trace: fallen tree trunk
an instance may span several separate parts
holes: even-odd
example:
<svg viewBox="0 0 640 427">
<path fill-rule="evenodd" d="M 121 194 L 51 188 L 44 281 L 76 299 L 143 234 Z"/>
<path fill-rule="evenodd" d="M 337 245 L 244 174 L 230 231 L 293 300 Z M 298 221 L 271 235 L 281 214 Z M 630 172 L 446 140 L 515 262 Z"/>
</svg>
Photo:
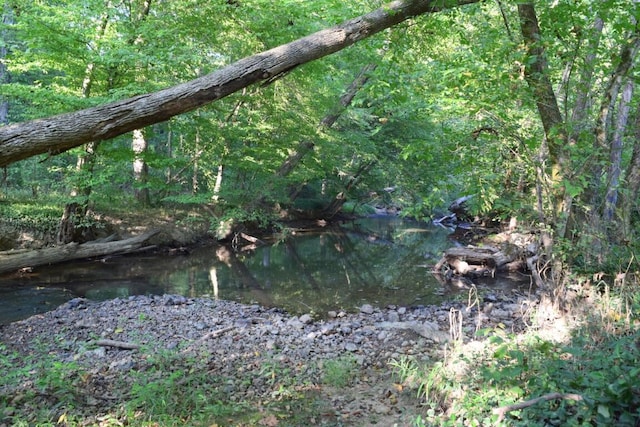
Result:
<svg viewBox="0 0 640 427">
<path fill-rule="evenodd" d="M 456 247 L 446 250 L 442 259 L 438 262 L 434 268 L 435 272 L 441 273 L 443 269 L 450 268 L 453 274 L 475 277 L 488 276 L 493 276 L 496 271 L 513 271 L 513 268 L 519 268 L 523 265 L 518 262 L 518 254 L 515 250 L 508 253 L 493 247 Z"/>
<path fill-rule="evenodd" d="M 22 268 L 53 264 L 67 261 L 90 258 L 100 256 L 116 254 L 124 254 L 139 251 L 143 244 L 150 238 L 159 232 L 157 229 L 131 238 L 117 241 L 103 242 L 88 242 L 83 244 L 79 244 L 74 242 L 63 245 L 27 251 L 23 250 L 15 250 L 0 252 L 0 273 L 4 273 L 14 271 Z"/>
</svg>

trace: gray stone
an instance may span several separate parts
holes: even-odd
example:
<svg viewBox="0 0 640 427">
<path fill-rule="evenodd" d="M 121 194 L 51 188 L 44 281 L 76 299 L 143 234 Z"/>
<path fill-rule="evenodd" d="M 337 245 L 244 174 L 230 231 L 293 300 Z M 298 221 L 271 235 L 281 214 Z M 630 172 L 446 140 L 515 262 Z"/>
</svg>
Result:
<svg viewBox="0 0 640 427">
<path fill-rule="evenodd" d="M 344 347 L 345 349 L 346 350 L 350 352 L 354 352 L 358 350 L 358 348 L 356 344 L 352 342 L 347 342 Z"/>
<path fill-rule="evenodd" d="M 365 304 L 360 307 L 360 312 L 366 314 L 371 314 L 374 312 L 374 308 L 369 304 Z"/>
<path fill-rule="evenodd" d="M 300 317 L 299 319 L 302 323 L 307 324 L 312 323 L 313 319 L 309 314 L 305 314 L 301 316 Z"/>
</svg>

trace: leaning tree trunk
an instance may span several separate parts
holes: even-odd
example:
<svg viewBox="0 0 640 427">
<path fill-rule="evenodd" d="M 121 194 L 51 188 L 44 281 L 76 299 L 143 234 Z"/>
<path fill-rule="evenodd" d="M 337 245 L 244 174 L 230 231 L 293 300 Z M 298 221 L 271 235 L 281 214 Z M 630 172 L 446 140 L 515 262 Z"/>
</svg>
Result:
<svg viewBox="0 0 640 427">
<path fill-rule="evenodd" d="M 351 104 L 356 95 L 364 86 L 368 82 L 370 73 L 377 68 L 377 64 L 368 64 L 363 67 L 336 104 L 323 118 L 319 123 L 320 128 L 328 129 L 332 127 L 344 112 Z M 287 157 L 275 174 L 278 177 L 285 177 L 291 173 L 307 154 L 314 150 L 315 146 L 314 142 L 310 141 L 300 141 L 297 148 Z M 290 195 L 290 201 L 293 202 L 297 197 L 302 187 L 297 188 Z M 337 208 L 339 209 L 345 201 L 339 202 L 341 198 L 337 197 L 332 203 L 341 203 Z M 261 197 L 260 202 L 264 201 L 264 197 Z"/>
<path fill-rule="evenodd" d="M 369 78 L 369 74 L 378 66 L 375 64 L 369 64 L 364 66 L 342 96 L 336 106 L 320 121 L 320 126 L 327 129 L 331 128 L 346 109 L 352 102 L 358 92 L 367 82 Z M 291 173 L 300 162 L 304 156 L 313 150 L 316 145 L 310 141 L 301 141 L 297 149 L 292 152 L 283 163 L 276 173 L 276 176 L 284 177 Z"/>
<path fill-rule="evenodd" d="M 39 154 L 47 153 L 54 155 L 91 141 L 102 141 L 170 118 L 188 112 L 229 95 L 256 82 L 275 80 L 298 66 L 334 53 L 385 29 L 416 16 L 466 4 L 476 3 L 481 0 L 460 0 L 444 3 L 440 0 L 402 0 L 392 2 L 368 14 L 352 19 L 332 28 L 323 30 L 292 42 L 240 60 L 224 68 L 189 82 L 159 91 L 79 111 L 0 128 L 0 167 Z"/>
<path fill-rule="evenodd" d="M 533 95 L 545 134 L 551 166 L 551 179 L 550 188 L 559 188 L 568 166 L 568 158 L 565 147 L 566 139 L 564 132 L 564 121 L 558 105 L 556 97 L 548 75 L 546 57 L 542 43 L 541 31 L 539 27 L 536 13 L 532 1 L 518 4 L 518 13 L 520 18 L 521 30 L 527 50 L 528 61 L 525 70 L 525 77 Z M 558 218 L 563 209 L 563 194 L 558 192 L 551 195 L 552 207 L 552 224 L 558 224 Z"/>
<path fill-rule="evenodd" d="M 544 130 L 546 146 L 542 145 L 540 157 L 545 158 L 545 148 L 548 149 L 548 156 L 551 168 L 550 179 L 546 186 L 550 192 L 549 197 L 551 201 L 551 218 L 547 218 L 540 212 L 543 219 L 557 230 L 564 230 L 566 225 L 565 220 L 560 221 L 561 214 L 566 212 L 567 207 L 561 184 L 569 166 L 568 156 L 566 150 L 566 136 L 564 132 L 564 123 L 551 82 L 548 76 L 546 58 L 543 46 L 541 42 L 542 38 L 534 6 L 532 1 L 517 4 L 520 20 L 521 30 L 527 50 L 528 59 L 525 68 L 525 78 L 532 92 Z M 561 282 L 562 267 L 561 262 L 553 258 L 554 244 L 553 236 L 546 230 L 541 238 L 546 258 L 551 262 L 551 280 L 555 285 Z M 546 179 L 546 174 L 540 173 L 539 180 Z M 544 208 L 540 202 L 540 209 Z M 538 185 L 543 184 L 540 180 Z"/>
<path fill-rule="evenodd" d="M 117 254 L 133 253 L 141 250 L 153 248 L 153 246 L 144 247 L 143 244 L 160 231 L 154 230 L 124 240 L 114 241 L 107 239 L 104 241 L 88 242 L 83 244 L 79 244 L 75 242 L 63 245 L 32 250 L 15 250 L 0 252 L 0 274 L 24 268 L 29 268 L 74 260 Z"/>
</svg>

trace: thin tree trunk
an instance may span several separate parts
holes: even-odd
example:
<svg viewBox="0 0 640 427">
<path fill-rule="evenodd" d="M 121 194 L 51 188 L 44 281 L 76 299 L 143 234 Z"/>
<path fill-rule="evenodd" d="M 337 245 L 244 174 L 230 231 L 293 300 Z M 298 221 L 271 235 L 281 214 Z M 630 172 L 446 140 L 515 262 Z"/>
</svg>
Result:
<svg viewBox="0 0 640 427">
<path fill-rule="evenodd" d="M 605 199 L 605 204 L 603 214 L 604 221 L 609 222 L 613 220 L 618 198 L 618 194 L 619 178 L 621 173 L 621 169 L 623 142 L 623 136 L 626 130 L 629 112 L 629 106 L 632 96 L 634 83 L 630 78 L 622 91 L 622 96 L 619 102 L 616 124 L 613 138 L 611 143 L 610 156 L 608 171 L 608 184 Z"/>
<path fill-rule="evenodd" d="M 224 164 L 226 157 L 230 151 L 228 140 L 225 139 L 224 147 L 221 155 L 220 156 L 220 162 L 217 169 L 216 177 L 214 183 L 212 200 L 215 204 L 219 201 L 220 193 L 222 186 L 224 174 Z M 236 103 L 234 107 L 225 120 L 220 126 L 223 127 L 236 120 L 238 114 L 245 101 L 244 99 L 239 99 Z M 246 87 L 242 90 L 242 94 L 244 97 L 247 93 Z"/>
<path fill-rule="evenodd" d="M 132 147 L 134 155 L 133 168 L 133 172 L 135 184 L 134 194 L 137 201 L 144 206 L 150 206 L 150 198 L 149 189 L 147 185 L 148 181 L 148 166 L 143 157 L 144 153 L 147 151 L 148 143 L 143 131 L 140 129 L 133 130 L 132 141 Z"/>
<path fill-rule="evenodd" d="M 595 67 L 596 53 L 599 46 L 604 25 L 604 21 L 600 17 L 596 17 L 588 41 L 584 63 L 576 91 L 576 99 L 573 107 L 569 124 L 571 130 L 569 135 L 568 144 L 571 146 L 575 145 L 580 138 L 582 133 L 587 129 L 587 123 L 586 119 L 589 105 L 593 79 L 593 72 Z M 576 225 L 580 222 L 576 219 L 580 215 L 574 207 L 572 194 L 566 192 L 564 202 L 568 216 L 565 228 L 564 230 L 560 229 L 558 234 L 559 236 L 571 239 L 573 234 L 581 234 L 579 229 L 576 229 Z"/>
<path fill-rule="evenodd" d="M 504 7 L 501 0 L 496 0 L 496 2 L 500 10 L 503 21 L 507 34 L 508 38 L 513 41 L 514 39 L 508 20 L 506 14 Z"/>
<path fill-rule="evenodd" d="M 585 59 L 582 73 L 577 87 L 576 99 L 572 111 L 570 124 L 571 126 L 571 133 L 568 141 L 573 145 L 577 141 L 582 131 L 586 129 L 586 122 L 587 108 L 590 97 L 596 54 L 600 41 L 604 25 L 604 21 L 600 17 L 596 17 L 587 46 Z"/>
<path fill-rule="evenodd" d="M 142 129 L 138 128 L 133 131 L 132 136 L 132 150 L 134 154 L 133 168 L 134 184 L 134 196 L 139 203 L 144 206 L 149 206 L 151 203 L 148 185 L 148 174 L 149 168 L 144 158 L 144 155 L 148 149 L 148 142 Z M 144 21 L 148 16 L 150 12 L 151 0 L 143 0 L 141 9 L 134 24 L 138 24 Z M 134 34 L 127 42 L 128 45 L 137 45 L 139 39 Z M 143 72 L 138 72 L 137 75 L 143 75 Z"/>
<path fill-rule="evenodd" d="M 86 214 L 88 206 L 88 200 L 92 190 L 92 179 L 98 142 L 91 141 L 86 144 L 83 152 L 78 155 L 76 163 L 76 178 L 70 195 L 74 200 L 65 204 L 62 216 L 59 223 L 56 238 L 57 244 L 65 244 L 81 238 L 79 230 L 76 230 L 76 220 L 83 218 Z M 82 83 L 82 98 L 89 98 L 91 94 L 91 90 L 94 80 L 95 63 L 89 62 L 85 68 L 85 74 Z M 105 10 L 97 30 L 95 44 L 98 44 L 105 34 L 109 20 L 110 1 L 105 2 Z"/>
<path fill-rule="evenodd" d="M 82 172 L 84 167 L 87 167 L 87 171 L 92 176 L 93 170 L 93 166 L 95 162 L 94 157 L 97 151 L 97 142 L 89 142 L 84 152 L 80 154 L 77 163 L 77 171 Z M 95 63 L 89 62 L 85 69 L 85 75 L 82 84 L 82 98 L 88 98 L 91 96 L 91 91 L 94 81 Z M 112 4 L 108 0 L 105 4 L 105 11 L 99 25 L 96 37 L 95 44 L 99 44 L 106 32 L 109 20 L 109 12 Z M 76 187 L 73 191 L 88 197 L 92 190 L 91 186 L 87 181 L 89 180 L 83 180 L 83 188 Z M 94 47 L 98 49 L 99 45 Z"/>
<path fill-rule="evenodd" d="M 199 155 L 197 155 L 194 160 L 193 164 L 192 177 L 192 194 L 197 194 L 199 185 L 198 180 L 198 163 Z M 200 153 L 200 135 L 199 130 L 196 130 L 195 139 L 195 149 L 196 153 Z"/>
<path fill-rule="evenodd" d="M 615 102 L 618 96 L 623 81 L 632 66 L 640 48 L 640 38 L 638 32 L 630 35 L 629 41 L 623 45 L 619 56 L 620 60 L 606 87 L 602 101 L 596 120 L 594 131 L 595 135 L 589 173 L 590 177 L 590 183 L 585 195 L 589 205 L 589 212 L 585 222 L 588 228 L 588 233 L 581 233 L 582 237 L 588 239 L 586 243 L 591 250 L 585 255 L 597 257 L 594 262 L 599 264 L 603 262 L 608 255 L 606 242 L 602 239 L 607 235 L 605 228 L 608 222 L 604 220 L 603 214 L 605 202 L 601 190 L 602 181 L 607 163 L 606 153 L 610 150 L 611 123 L 613 122 Z"/>
<path fill-rule="evenodd" d="M 367 83 L 370 73 L 376 69 L 377 64 L 368 64 L 363 67 L 347 89 L 331 112 L 330 112 L 320 121 L 320 128 L 330 129 L 351 103 L 360 89 Z M 300 162 L 304 156 L 313 150 L 316 145 L 310 141 L 300 141 L 297 149 L 292 152 L 283 163 L 276 173 L 277 177 L 284 177 L 290 174 Z"/>
<path fill-rule="evenodd" d="M 344 188 L 344 190 L 337 194 L 328 207 L 324 211 L 324 215 L 328 218 L 332 218 L 340 211 L 347 200 L 347 193 L 361 180 L 362 176 L 372 168 L 378 161 L 373 160 L 361 163 L 356 173 L 351 176 Z"/>
<path fill-rule="evenodd" d="M 57 154 L 90 141 L 102 141 L 170 118 L 193 110 L 229 95 L 256 82 L 274 80 L 301 65 L 339 51 L 409 18 L 467 4 L 476 3 L 480 0 L 460 0 L 444 4 L 439 0 L 399 0 L 388 4 L 370 13 L 347 21 L 335 27 L 323 30 L 292 42 L 240 60 L 224 68 L 189 82 L 156 92 L 70 113 L 0 128 L 0 167 L 42 153 Z"/>
<path fill-rule="evenodd" d="M 3 6 L 3 10 L 2 23 L 4 28 L 0 34 L 1 39 L 0 42 L 0 85 L 10 83 L 10 75 L 7 69 L 5 60 L 8 53 L 7 47 L 10 43 L 10 34 L 7 27 L 14 23 L 14 13 L 12 8 L 5 2 Z M 0 126 L 6 125 L 9 121 L 9 102 L 4 96 L 0 96 Z"/>
<path fill-rule="evenodd" d="M 595 144 L 594 148 L 598 150 L 608 150 L 609 146 L 608 142 L 609 138 L 610 124 L 613 119 L 613 108 L 624 79 L 628 74 L 629 69 L 631 68 L 640 48 L 640 35 L 637 33 L 632 35 L 630 41 L 622 47 L 620 54 L 620 61 L 614 72 L 604 93 L 604 96 L 597 119 L 595 129 Z"/>
<path fill-rule="evenodd" d="M 10 82 L 10 75 L 6 67 L 5 60 L 8 53 L 7 47 L 10 41 L 9 39 L 10 35 L 6 27 L 0 34 L 0 85 Z M 0 96 L 0 126 L 3 126 L 9 123 L 9 102 L 4 96 Z M 3 8 L 2 22 L 5 27 L 13 23 L 14 21 L 13 9 L 5 1 Z M 0 185 L 5 186 L 7 181 L 8 173 L 6 167 L 2 167 L 2 176 L 0 179 Z"/>
<path fill-rule="evenodd" d="M 219 195 L 221 188 L 223 176 L 224 169 L 224 165 L 223 164 L 219 164 L 217 170 L 216 178 L 213 191 L 213 201 L 216 202 L 219 200 Z"/>
<path fill-rule="evenodd" d="M 622 193 L 622 198 L 621 203 L 620 214 L 622 222 L 620 235 L 624 238 L 631 238 L 631 218 L 633 210 L 637 205 L 640 189 L 640 104 L 638 104 L 635 113 L 634 134 L 634 142 L 632 158 L 625 178 L 627 185 L 626 191 Z"/>
</svg>

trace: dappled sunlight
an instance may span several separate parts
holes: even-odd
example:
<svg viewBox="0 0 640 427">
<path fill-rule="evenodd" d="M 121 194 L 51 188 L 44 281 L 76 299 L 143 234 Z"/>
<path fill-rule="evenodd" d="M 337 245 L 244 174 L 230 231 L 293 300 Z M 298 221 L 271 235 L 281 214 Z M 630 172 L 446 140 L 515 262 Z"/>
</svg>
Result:
<svg viewBox="0 0 640 427">
<path fill-rule="evenodd" d="M 528 425 L 546 420 L 554 425 L 590 420 L 608 424 L 618 419 L 625 426 L 640 405 L 640 390 L 634 380 L 640 372 L 636 356 L 640 341 L 639 324 L 637 314 L 637 299 L 632 301 L 629 295 L 607 289 L 591 288 L 590 296 L 579 304 L 574 303 L 570 310 L 546 297 L 542 298 L 537 306 L 527 311 L 527 327 L 520 331 L 511 331 L 499 326 L 479 330 L 476 336 L 451 342 L 446 347 L 441 361 L 428 365 L 406 360 L 396 361 L 391 364 L 407 386 L 417 390 L 425 405 L 426 420 L 437 422 L 441 417 L 461 423 L 501 425 Z"/>
</svg>

